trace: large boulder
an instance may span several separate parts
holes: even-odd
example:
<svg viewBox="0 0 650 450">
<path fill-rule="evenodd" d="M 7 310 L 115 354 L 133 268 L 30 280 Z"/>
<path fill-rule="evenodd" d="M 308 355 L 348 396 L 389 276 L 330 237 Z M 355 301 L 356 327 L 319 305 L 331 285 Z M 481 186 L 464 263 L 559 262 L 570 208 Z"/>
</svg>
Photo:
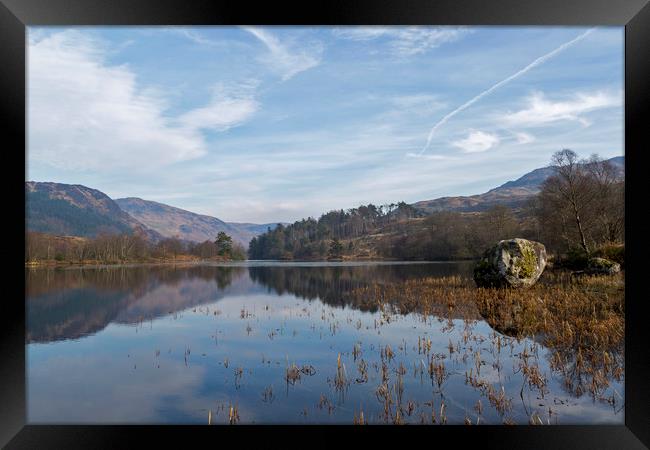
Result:
<svg viewBox="0 0 650 450">
<path fill-rule="evenodd" d="M 584 273 L 591 274 L 597 274 L 612 275 L 620 272 L 620 265 L 617 263 L 605 258 L 595 257 L 588 260 L 587 266 Z"/>
<path fill-rule="evenodd" d="M 474 279 L 478 287 L 504 287 L 519 288 L 532 286 L 540 277 L 546 265 L 547 257 L 544 245 L 538 242 L 517 238 L 503 240 L 487 250 L 474 269 Z"/>
</svg>

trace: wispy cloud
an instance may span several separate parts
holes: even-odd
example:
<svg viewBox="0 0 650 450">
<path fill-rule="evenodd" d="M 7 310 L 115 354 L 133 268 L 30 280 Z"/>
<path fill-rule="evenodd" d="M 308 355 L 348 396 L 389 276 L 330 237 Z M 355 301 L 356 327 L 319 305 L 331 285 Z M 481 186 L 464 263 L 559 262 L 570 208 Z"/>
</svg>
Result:
<svg viewBox="0 0 650 450">
<path fill-rule="evenodd" d="M 186 38 L 196 43 L 201 45 L 214 46 L 221 46 L 224 45 L 217 41 L 205 38 L 200 32 L 185 28 L 179 27 L 171 27 L 170 31 Z"/>
<path fill-rule="evenodd" d="M 430 131 L 425 145 L 420 153 L 424 153 L 429 147 L 432 139 L 436 131 L 449 120 L 456 115 L 480 100 L 484 97 L 513 80 L 523 75 L 532 69 L 542 64 L 567 48 L 583 39 L 596 29 L 591 28 L 573 39 L 561 45 L 555 49 L 536 59 L 522 69 L 497 83 L 474 97 L 446 115 L 434 125 Z"/>
<path fill-rule="evenodd" d="M 501 120 L 510 126 L 542 126 L 550 123 L 564 120 L 577 121 L 585 126 L 591 125 L 589 120 L 582 116 L 592 111 L 605 108 L 622 106 L 622 94 L 618 95 L 604 92 L 580 93 L 575 94 L 569 99 L 561 101 L 550 101 L 542 92 L 534 92 L 527 100 L 527 107 L 514 113 L 510 112 L 503 115 Z"/>
<path fill-rule="evenodd" d="M 343 27 L 332 30 L 333 33 L 336 37 L 358 41 L 369 41 L 388 34 L 392 31 L 389 27 L 379 26 L 351 26 L 349 27 Z"/>
<path fill-rule="evenodd" d="M 400 201 L 412 202 L 444 196 L 477 194 L 547 163 L 553 151 L 566 146 L 585 156 L 596 152 L 608 158 L 623 150 L 622 107 L 585 111 L 598 102 L 581 100 L 576 91 L 591 96 L 603 91 L 621 97 L 622 30 L 599 28 L 566 58 L 554 58 L 536 73 L 532 84 L 527 76 L 499 91 L 454 118 L 437 133 L 426 153 L 418 154 L 433 124 L 466 100 L 518 69 L 499 74 L 498 67 L 511 67 L 515 60 L 522 68 L 538 54 L 521 64 L 521 56 L 563 33 L 566 41 L 584 31 L 516 28 L 472 28 L 473 38 L 447 43 L 407 57 L 397 57 L 397 35 L 392 27 L 382 27 L 354 40 L 333 36 L 331 28 L 262 27 L 258 36 L 239 27 L 183 27 L 188 33 L 163 28 L 79 30 L 61 35 L 62 30 L 30 28 L 28 54 L 28 176 L 34 180 L 84 184 L 101 190 L 112 197 L 140 196 L 231 221 L 263 223 L 294 220 L 340 208 Z M 540 114 L 528 95 L 536 90 L 544 93 L 542 104 L 569 104 L 561 114 Z M 530 120 L 568 115 L 576 116 L 534 127 Z M 593 121 L 592 127 L 582 127 L 577 119 Z M 522 120 L 516 123 L 506 122 L 508 114 Z M 133 40 L 133 45 L 120 52 L 120 45 Z M 272 61 L 274 54 L 285 59 L 283 64 Z M 328 46 L 321 55 L 318 39 Z M 578 90 L 574 73 L 581 73 Z"/>
<path fill-rule="evenodd" d="M 534 136 L 528 133 L 524 132 L 515 132 L 514 135 L 515 139 L 518 144 L 526 144 L 534 142 L 536 139 Z"/>
<path fill-rule="evenodd" d="M 336 28 L 333 32 L 336 37 L 356 41 L 368 41 L 380 38 L 386 38 L 392 53 L 404 56 L 410 56 L 420 54 L 437 47 L 445 43 L 456 41 L 469 31 L 469 29 L 453 27 L 422 27 L 418 26 L 406 27 L 360 26 L 362 27 L 346 27 Z"/>
<path fill-rule="evenodd" d="M 280 75 L 282 79 L 286 81 L 299 73 L 319 65 L 321 61 L 321 57 L 323 49 L 321 45 L 312 45 L 309 49 L 294 47 L 287 43 L 282 42 L 272 33 L 263 29 L 255 27 L 245 26 L 242 28 L 254 36 L 265 45 L 269 52 L 260 58 L 263 63 L 267 65 L 274 71 Z"/>
<path fill-rule="evenodd" d="M 62 169 L 76 171 L 117 168 L 132 170 L 143 170 L 203 156 L 207 151 L 201 129 L 223 130 L 236 125 L 249 118 L 258 106 L 251 97 L 229 97 L 223 93 L 204 106 L 176 117 L 168 115 L 168 99 L 162 92 L 140 85 L 135 75 L 127 65 L 110 65 L 105 55 L 111 50 L 101 42 L 81 32 L 68 30 L 40 37 L 30 37 L 28 52 L 28 130 L 30 159 Z"/>
<path fill-rule="evenodd" d="M 210 129 L 218 131 L 223 131 L 241 124 L 250 118 L 259 108 L 259 104 L 254 95 L 258 83 L 255 79 L 248 82 L 238 84 L 234 86 L 219 84 L 215 87 L 212 101 L 206 106 L 192 110 L 181 115 L 178 120 L 180 124 L 189 129 Z"/>
<path fill-rule="evenodd" d="M 407 110 L 414 113 L 420 112 L 421 113 L 428 113 L 442 109 L 447 105 L 440 100 L 439 96 L 425 93 L 421 93 L 415 94 L 394 96 L 389 101 L 399 109 Z"/>
<path fill-rule="evenodd" d="M 413 158 L 429 160 L 436 160 L 440 161 L 453 159 L 452 157 L 444 155 L 434 154 L 422 154 L 410 152 L 406 154 L 407 159 L 408 158 Z"/>
<path fill-rule="evenodd" d="M 496 134 L 487 133 L 482 131 L 471 131 L 466 138 L 451 142 L 453 146 L 458 148 L 465 153 L 474 153 L 486 151 L 498 144 L 500 140 Z"/>
</svg>

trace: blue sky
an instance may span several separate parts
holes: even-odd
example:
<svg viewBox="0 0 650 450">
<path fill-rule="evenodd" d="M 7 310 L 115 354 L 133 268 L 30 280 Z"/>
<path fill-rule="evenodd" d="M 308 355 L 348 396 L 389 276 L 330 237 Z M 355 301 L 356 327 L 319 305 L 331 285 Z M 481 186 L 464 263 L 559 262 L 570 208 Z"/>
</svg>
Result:
<svg viewBox="0 0 650 450">
<path fill-rule="evenodd" d="M 585 157 L 595 152 L 604 157 L 623 155 L 623 27 L 276 27 L 29 27 L 28 32 L 28 123 L 27 180 L 81 184 L 101 190 L 113 198 L 132 196 L 158 201 L 228 221 L 249 222 L 289 222 L 331 210 L 371 203 L 413 202 L 437 197 L 478 194 L 548 163 L 553 152 L 568 147 Z"/>
</svg>

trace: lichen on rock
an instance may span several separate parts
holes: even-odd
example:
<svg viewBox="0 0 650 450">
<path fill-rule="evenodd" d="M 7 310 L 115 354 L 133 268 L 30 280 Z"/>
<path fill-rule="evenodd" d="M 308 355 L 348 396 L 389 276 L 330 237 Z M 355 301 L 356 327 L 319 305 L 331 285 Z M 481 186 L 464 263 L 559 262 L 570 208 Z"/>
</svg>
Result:
<svg viewBox="0 0 650 450">
<path fill-rule="evenodd" d="M 601 274 L 612 275 L 620 272 L 620 265 L 617 263 L 605 258 L 595 257 L 589 259 L 585 272 L 589 274 Z"/>
<path fill-rule="evenodd" d="M 540 277 L 546 265 L 546 251 L 544 245 L 540 243 L 519 238 L 503 240 L 487 250 L 474 268 L 474 278 L 478 287 L 509 287 L 516 288 L 532 286 Z"/>
</svg>

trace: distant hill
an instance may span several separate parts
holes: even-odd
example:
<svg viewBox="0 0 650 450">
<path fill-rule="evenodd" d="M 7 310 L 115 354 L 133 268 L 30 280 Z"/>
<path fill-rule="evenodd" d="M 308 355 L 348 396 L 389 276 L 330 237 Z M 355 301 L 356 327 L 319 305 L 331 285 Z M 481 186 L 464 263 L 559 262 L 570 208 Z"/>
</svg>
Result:
<svg viewBox="0 0 650 450">
<path fill-rule="evenodd" d="M 113 200 L 103 192 L 85 186 L 59 183 L 26 181 L 25 185 L 26 205 L 26 230 L 64 236 L 95 237 L 102 233 L 112 234 L 131 233 L 138 230 L 146 235 L 150 240 L 155 241 L 168 237 L 177 237 L 185 241 L 201 242 L 208 240 L 214 241 L 219 231 L 224 231 L 246 248 L 252 238 L 277 226 L 278 224 L 228 223 L 214 217 L 202 215 L 160 203 L 132 197 Z"/>
<path fill-rule="evenodd" d="M 160 203 L 132 197 L 113 200 L 100 191 L 85 186 L 46 182 L 29 182 L 25 182 L 27 230 L 65 236 L 95 237 L 102 233 L 132 233 L 138 230 L 154 241 L 167 237 L 177 237 L 182 240 L 198 242 L 215 239 L 221 230 L 247 248 L 251 239 L 275 228 L 278 224 L 261 224 L 226 222 L 214 217 L 203 215 Z M 554 172 L 550 166 L 536 169 L 518 178 L 481 194 L 469 196 L 445 197 L 417 202 L 411 205 L 426 214 L 438 211 L 477 212 L 485 211 L 498 203 L 517 209 L 539 192 L 541 185 Z M 618 170 L 620 177 L 624 178 L 624 156 L 609 159 Z"/>
<path fill-rule="evenodd" d="M 25 185 L 26 207 L 26 230 L 66 236 L 95 237 L 102 233 L 111 234 L 141 232 L 151 240 L 156 241 L 162 237 L 159 233 L 149 228 L 122 210 L 115 202 L 102 192 L 85 186 L 46 182 L 35 182 L 27 181 Z"/>
<path fill-rule="evenodd" d="M 411 205 L 427 214 L 438 211 L 477 212 L 484 211 L 497 204 L 508 206 L 515 209 L 521 207 L 533 196 L 539 193 L 542 183 L 554 173 L 554 169 L 550 166 L 536 169 L 525 174 L 516 180 L 507 182 L 482 194 L 467 196 L 445 197 L 417 202 Z M 608 159 L 617 170 L 620 177 L 624 178 L 624 156 Z"/>
<path fill-rule="evenodd" d="M 285 222 L 275 223 L 258 224 L 248 223 L 226 222 L 231 226 L 237 228 L 243 232 L 247 232 L 252 234 L 251 238 L 265 232 L 269 229 L 274 229 L 278 224 L 287 225 L 289 224 Z"/>
<path fill-rule="evenodd" d="M 195 213 L 179 208 L 156 202 L 130 197 L 115 200 L 119 207 L 136 219 L 165 237 L 178 237 L 179 239 L 196 242 L 203 242 L 207 240 L 214 241 L 218 233 L 222 231 L 231 236 L 233 240 L 240 243 L 246 248 L 252 238 L 266 231 L 270 226 L 271 230 L 278 224 L 228 223 L 214 217 Z"/>
</svg>

